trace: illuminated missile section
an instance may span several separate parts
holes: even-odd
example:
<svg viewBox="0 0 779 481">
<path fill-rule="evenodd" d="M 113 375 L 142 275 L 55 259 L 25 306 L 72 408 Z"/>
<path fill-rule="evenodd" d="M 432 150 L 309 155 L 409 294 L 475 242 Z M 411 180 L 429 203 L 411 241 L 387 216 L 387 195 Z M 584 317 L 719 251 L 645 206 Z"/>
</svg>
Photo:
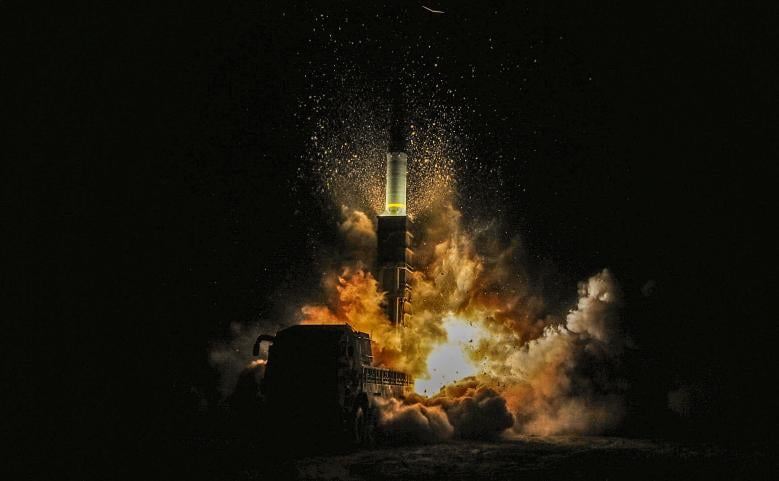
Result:
<svg viewBox="0 0 779 481">
<path fill-rule="evenodd" d="M 407 165 L 407 153 L 400 151 L 387 153 L 386 192 L 386 199 L 384 215 L 397 216 L 406 216 L 406 187 Z"/>
<path fill-rule="evenodd" d="M 401 121 L 394 114 L 390 143 L 387 155 L 385 210 L 378 217 L 377 244 L 377 254 L 378 278 L 381 290 L 386 292 L 385 307 L 387 315 L 393 325 L 405 327 L 411 315 L 411 266 L 413 253 L 411 249 L 412 236 L 409 231 L 410 221 L 407 216 L 406 189 L 407 163 L 408 159 Z"/>
</svg>

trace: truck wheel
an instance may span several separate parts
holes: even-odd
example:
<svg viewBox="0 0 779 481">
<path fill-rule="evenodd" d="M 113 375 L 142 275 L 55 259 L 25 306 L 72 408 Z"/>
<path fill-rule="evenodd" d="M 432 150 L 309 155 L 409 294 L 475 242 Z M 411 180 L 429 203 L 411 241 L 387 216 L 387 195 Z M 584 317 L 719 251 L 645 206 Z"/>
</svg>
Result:
<svg viewBox="0 0 779 481">
<path fill-rule="evenodd" d="M 372 413 L 369 409 L 362 405 L 357 407 L 354 415 L 353 434 L 353 441 L 356 446 L 365 448 L 374 446 L 375 442 L 374 433 L 375 424 L 376 422 Z"/>
<path fill-rule="evenodd" d="M 353 442 L 355 446 L 362 446 L 363 442 L 363 438 L 365 429 L 365 412 L 362 406 L 358 406 L 355 411 L 353 416 L 352 437 Z"/>
<path fill-rule="evenodd" d="M 376 430 L 378 423 L 378 413 L 376 407 L 370 408 L 366 411 L 365 436 L 365 441 L 364 446 L 370 448 L 375 447 L 376 441 Z"/>
</svg>

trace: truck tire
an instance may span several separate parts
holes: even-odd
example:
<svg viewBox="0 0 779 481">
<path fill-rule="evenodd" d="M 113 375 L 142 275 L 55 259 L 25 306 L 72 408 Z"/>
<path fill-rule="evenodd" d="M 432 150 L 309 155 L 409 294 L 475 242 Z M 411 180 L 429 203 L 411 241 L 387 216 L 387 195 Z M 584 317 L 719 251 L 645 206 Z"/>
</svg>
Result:
<svg viewBox="0 0 779 481">
<path fill-rule="evenodd" d="M 367 448 L 371 448 L 375 447 L 376 443 L 376 436 L 378 421 L 378 410 L 374 407 L 369 407 L 366 412 L 366 422 L 365 441 L 364 446 Z"/>
<path fill-rule="evenodd" d="M 355 411 L 353 418 L 353 430 L 352 439 L 355 446 L 361 448 L 369 448 L 374 446 L 375 442 L 375 438 L 374 434 L 376 421 L 374 413 L 365 404 L 359 404 Z"/>
</svg>

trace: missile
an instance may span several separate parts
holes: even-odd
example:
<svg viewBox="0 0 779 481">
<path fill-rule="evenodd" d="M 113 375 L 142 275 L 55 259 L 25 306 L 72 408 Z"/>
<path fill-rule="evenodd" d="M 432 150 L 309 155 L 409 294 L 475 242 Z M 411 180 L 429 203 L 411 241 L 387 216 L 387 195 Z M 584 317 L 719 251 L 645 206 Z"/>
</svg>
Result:
<svg viewBox="0 0 779 481">
<path fill-rule="evenodd" d="M 410 220 L 407 216 L 407 197 L 406 186 L 408 157 L 407 153 L 405 121 L 402 110 L 402 99 L 397 89 L 391 91 L 393 104 L 391 114 L 390 134 L 387 152 L 385 209 L 377 218 L 377 278 L 382 292 L 387 293 L 383 305 L 390 323 L 395 326 L 405 326 L 411 315 L 411 281 L 413 269 L 411 265 L 413 253 L 411 249 L 412 235 L 409 231 Z"/>
</svg>

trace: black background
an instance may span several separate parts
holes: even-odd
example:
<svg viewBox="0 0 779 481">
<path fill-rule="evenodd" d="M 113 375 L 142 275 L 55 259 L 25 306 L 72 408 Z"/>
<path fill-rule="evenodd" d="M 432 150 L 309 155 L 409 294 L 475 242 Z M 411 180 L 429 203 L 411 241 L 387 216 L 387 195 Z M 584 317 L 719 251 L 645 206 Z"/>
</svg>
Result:
<svg viewBox="0 0 779 481">
<path fill-rule="evenodd" d="M 4 376 L 17 395 L 10 412 L 41 404 L 20 443 L 48 447 L 60 441 L 97 459 L 113 450 L 113 441 L 129 441 L 138 447 L 180 434 L 195 423 L 187 392 L 195 385 L 214 400 L 216 375 L 206 361 L 208 344 L 228 336 L 228 323 L 278 315 L 295 306 L 278 306 L 279 293 L 310 292 L 320 276 L 306 274 L 320 254 L 312 249 L 311 235 L 333 236 L 333 220 L 313 191 L 312 178 L 298 178 L 308 136 L 295 117 L 299 99 L 311 92 L 304 73 L 331 68 L 332 52 L 315 41 L 350 17 L 368 25 L 336 34 L 346 41 L 370 34 L 374 44 L 392 44 L 413 59 L 422 43 L 441 55 L 441 75 L 473 101 L 471 151 L 500 171 L 506 231 L 520 234 L 537 265 L 553 264 L 564 290 L 604 266 L 615 272 L 627 295 L 623 320 L 638 348 L 626 359 L 631 385 L 623 434 L 642 436 L 695 436 L 709 440 L 768 441 L 773 377 L 772 249 L 765 240 L 773 220 L 767 147 L 776 133 L 768 121 L 775 90 L 771 72 L 776 34 L 767 11 L 746 10 L 724 1 L 695 6 L 659 3 L 573 6 L 566 2 L 438 2 L 445 15 L 430 15 L 415 3 L 238 2 L 203 4 L 165 2 L 153 7 L 111 7 L 98 3 L 74 10 L 2 6 L 4 55 L 8 62 L 6 98 L 9 144 L 2 193 L 10 222 L 7 262 L 20 268 L 6 291 L 22 306 L 9 325 Z M 701 391 L 688 419 L 676 418 L 667 408 L 667 392 L 683 384 Z M 346 46 L 341 55 L 370 75 L 384 75 L 380 60 Z M 655 295 L 645 299 L 639 290 L 650 278 L 658 285 Z M 36 432 L 57 424 L 56 434 L 42 437 Z M 479 77 L 458 79 L 477 64 Z M 500 71 L 509 58 L 516 67 Z"/>
</svg>

